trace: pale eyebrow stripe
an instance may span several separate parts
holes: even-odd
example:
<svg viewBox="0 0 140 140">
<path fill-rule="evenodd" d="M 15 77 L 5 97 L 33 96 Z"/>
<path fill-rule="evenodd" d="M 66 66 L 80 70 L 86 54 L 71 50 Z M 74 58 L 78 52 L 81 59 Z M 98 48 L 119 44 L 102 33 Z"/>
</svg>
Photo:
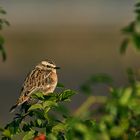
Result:
<svg viewBox="0 0 140 140">
<path fill-rule="evenodd" d="M 47 62 L 46 61 L 42 61 L 41 64 L 45 66 L 47 66 Z"/>
</svg>

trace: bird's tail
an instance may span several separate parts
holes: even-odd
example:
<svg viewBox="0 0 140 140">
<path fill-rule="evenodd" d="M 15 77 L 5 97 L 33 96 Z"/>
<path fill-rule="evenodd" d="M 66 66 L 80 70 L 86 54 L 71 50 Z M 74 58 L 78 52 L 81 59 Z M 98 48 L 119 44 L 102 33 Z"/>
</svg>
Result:
<svg viewBox="0 0 140 140">
<path fill-rule="evenodd" d="M 17 104 L 13 105 L 10 109 L 10 113 L 14 112 L 16 107 L 19 105 Z"/>
</svg>

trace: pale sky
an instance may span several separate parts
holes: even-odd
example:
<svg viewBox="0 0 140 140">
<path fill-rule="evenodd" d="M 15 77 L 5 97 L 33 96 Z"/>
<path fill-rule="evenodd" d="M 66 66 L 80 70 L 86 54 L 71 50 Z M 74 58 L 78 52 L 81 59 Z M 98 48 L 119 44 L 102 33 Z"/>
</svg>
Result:
<svg viewBox="0 0 140 140">
<path fill-rule="evenodd" d="M 11 0 L 13 1 L 5 0 L 1 0 L 0 5 L 6 9 L 8 13 L 7 17 L 12 23 L 17 24 L 21 23 L 24 24 L 32 24 L 30 23 L 39 24 L 37 23 L 42 24 L 46 23 L 51 24 L 103 24 L 107 24 L 123 22 L 127 19 L 128 20 L 132 19 L 132 14 L 134 2 L 133 0 L 58 0 L 23 0 Z"/>
</svg>

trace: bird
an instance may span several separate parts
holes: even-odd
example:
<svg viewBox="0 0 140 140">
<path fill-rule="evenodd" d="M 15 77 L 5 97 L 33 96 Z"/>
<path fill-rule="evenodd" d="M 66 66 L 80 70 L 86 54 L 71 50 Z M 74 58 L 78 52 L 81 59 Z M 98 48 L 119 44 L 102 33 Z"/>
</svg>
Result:
<svg viewBox="0 0 140 140">
<path fill-rule="evenodd" d="M 53 61 L 46 59 L 48 60 L 44 60 L 37 64 L 33 69 L 27 76 L 24 81 L 21 90 L 20 95 L 16 103 L 11 107 L 10 112 L 14 112 L 16 108 L 26 102 L 28 102 L 32 94 L 39 91 L 43 93 L 44 95 L 48 95 L 49 93 L 53 93 L 56 87 L 58 80 L 58 78 L 56 70 L 61 68 L 59 67 L 57 67 Z"/>
</svg>

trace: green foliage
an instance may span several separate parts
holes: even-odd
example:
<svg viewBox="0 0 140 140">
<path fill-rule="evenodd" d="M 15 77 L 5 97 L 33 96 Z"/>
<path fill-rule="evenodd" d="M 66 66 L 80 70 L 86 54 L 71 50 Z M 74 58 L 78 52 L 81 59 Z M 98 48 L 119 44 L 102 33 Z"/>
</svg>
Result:
<svg viewBox="0 0 140 140">
<path fill-rule="evenodd" d="M 0 50 L 2 54 L 3 61 L 6 60 L 6 53 L 4 47 L 4 45 L 3 47 L 5 40 L 4 42 L 4 38 L 1 34 L 0 37 Z M 5 25 L 8 26 L 10 25 L 8 21 L 6 19 L 2 18 L 0 18 L 0 30 L 2 30 Z M 6 12 L 1 6 L 0 8 L 0 16 L 2 16 L 6 14 Z"/>
<path fill-rule="evenodd" d="M 140 82 L 135 80 L 133 72 L 129 68 L 128 73 L 128 77 L 130 84 L 126 87 L 116 88 L 110 85 L 110 78 L 105 75 L 96 75 L 91 78 L 93 81 L 97 81 L 104 82 L 108 84 L 110 97 L 109 98 L 102 96 L 94 96 L 90 94 L 85 102 L 73 113 L 63 114 L 63 110 L 62 103 L 69 101 L 71 96 L 75 95 L 75 92 L 71 90 L 65 90 L 59 93 L 52 93 L 46 96 L 43 95 L 43 93 L 35 93 L 31 98 L 39 101 L 35 104 L 26 104 L 22 106 L 22 110 L 16 115 L 12 122 L 6 125 L 4 129 L 0 129 L 2 137 L 1 139 L 4 140 L 16 139 L 20 136 L 24 140 L 29 140 L 33 139 L 41 134 L 45 135 L 46 139 L 53 140 L 72 140 L 70 139 L 82 140 L 139 140 L 140 136 Z M 96 109 L 90 108 L 95 104 L 100 104 Z M 85 92 L 89 91 L 83 90 Z"/>
<path fill-rule="evenodd" d="M 70 101 L 70 97 L 75 94 L 76 94 L 74 91 L 70 90 L 64 90 L 63 92 L 57 93 L 52 93 L 47 96 L 43 95 L 43 93 L 36 93 L 31 97 L 33 100 L 37 100 L 39 101 L 35 104 L 24 104 L 22 107 L 22 108 L 18 115 L 17 113 L 16 115 L 12 122 L 6 125 L 4 129 L 1 129 L 2 136 L 2 140 L 6 140 L 16 138 L 16 136 L 22 135 L 24 134 L 23 138 L 24 140 L 28 140 L 32 139 L 36 136 L 42 133 L 46 134 L 47 137 L 51 139 L 51 138 L 60 139 L 64 138 L 64 134 L 63 133 L 67 131 L 70 126 L 69 122 L 72 123 L 71 120 L 74 119 L 69 116 L 65 116 L 65 118 L 62 114 L 58 114 L 61 116 L 57 118 L 57 110 L 58 106 L 61 106 L 61 102 L 66 102 Z M 55 112 L 54 110 L 55 108 Z"/>
<path fill-rule="evenodd" d="M 128 48 L 129 43 L 131 42 L 135 45 L 132 46 L 134 47 L 138 50 L 140 50 L 140 40 L 139 42 L 140 38 L 140 2 L 136 2 L 138 3 L 135 5 L 135 12 L 136 16 L 134 20 L 130 22 L 127 26 L 122 29 L 122 31 L 125 36 L 124 40 L 122 42 L 120 49 L 120 53 L 123 54 L 125 53 L 127 48 Z"/>
</svg>

